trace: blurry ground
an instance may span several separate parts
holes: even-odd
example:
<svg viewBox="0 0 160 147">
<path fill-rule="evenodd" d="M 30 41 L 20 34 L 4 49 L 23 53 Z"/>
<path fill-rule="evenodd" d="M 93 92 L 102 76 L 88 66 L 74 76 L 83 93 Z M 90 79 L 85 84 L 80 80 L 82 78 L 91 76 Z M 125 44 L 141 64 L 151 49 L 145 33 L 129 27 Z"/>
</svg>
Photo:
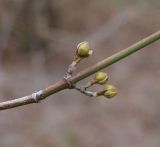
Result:
<svg viewBox="0 0 160 147">
<path fill-rule="evenodd" d="M 68 65 L 72 60 L 72 56 L 77 43 L 84 40 L 88 40 L 95 53 L 91 58 L 84 61 L 79 65 L 79 69 L 85 68 L 108 56 L 113 54 L 160 29 L 160 21 L 159 17 L 160 11 L 160 0 L 147 1 L 143 0 L 136 1 L 118 0 L 99 1 L 95 0 L 69 0 L 61 0 L 57 1 L 51 0 L 0 0 L 0 96 L 2 101 L 22 96 L 43 88 L 53 83 L 62 78 Z M 35 104 L 4 111 L 0 112 L 0 147 L 36 147 L 104 147 L 108 146 L 113 147 L 160 147 L 160 111 L 159 107 L 160 103 L 160 82 L 159 78 L 160 72 L 160 62 L 159 58 L 160 52 L 160 42 L 157 42 L 143 50 L 115 64 L 106 70 L 110 76 L 110 82 L 118 87 L 119 93 L 114 100 L 107 100 L 102 97 L 95 99 L 91 99 L 73 90 L 67 90 L 51 96 L 47 99 L 39 104 Z"/>
</svg>

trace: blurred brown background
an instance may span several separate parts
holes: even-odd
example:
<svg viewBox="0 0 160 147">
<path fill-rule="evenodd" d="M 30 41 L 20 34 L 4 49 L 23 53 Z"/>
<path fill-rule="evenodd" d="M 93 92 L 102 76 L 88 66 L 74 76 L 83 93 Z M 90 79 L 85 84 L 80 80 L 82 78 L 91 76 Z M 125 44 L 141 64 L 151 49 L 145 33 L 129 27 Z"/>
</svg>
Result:
<svg viewBox="0 0 160 147">
<path fill-rule="evenodd" d="M 86 68 L 106 57 L 111 55 L 151 34 L 160 29 L 160 0 L 154 0 L 151 1 L 141 0 L 76 0 L 0 0 L 0 93 L 1 101 L 23 96 L 46 87 L 51 84 L 62 78 L 73 58 L 73 53 L 77 44 L 78 43 L 85 40 L 89 41 L 94 53 L 92 57 L 83 61 L 79 66 L 79 70 Z M 73 90 L 66 90 L 51 96 L 39 104 L 34 104 L 0 112 L 0 147 L 68 147 L 104 147 L 108 146 L 113 147 L 160 147 L 160 141 L 160 82 L 159 78 L 160 72 L 160 61 L 159 57 L 160 53 L 160 43 L 159 41 L 141 51 L 121 61 L 106 69 L 110 77 L 109 83 L 113 84 L 118 87 L 119 93 L 114 100 L 108 100 L 102 97 L 96 99 L 87 97 Z"/>
</svg>

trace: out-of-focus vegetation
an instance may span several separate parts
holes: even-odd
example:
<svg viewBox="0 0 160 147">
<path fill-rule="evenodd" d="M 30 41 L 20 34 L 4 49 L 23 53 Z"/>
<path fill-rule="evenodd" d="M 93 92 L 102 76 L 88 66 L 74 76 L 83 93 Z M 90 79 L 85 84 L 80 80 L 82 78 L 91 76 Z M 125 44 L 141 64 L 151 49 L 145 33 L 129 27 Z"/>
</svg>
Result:
<svg viewBox="0 0 160 147">
<path fill-rule="evenodd" d="M 94 53 L 92 57 L 82 62 L 78 68 L 83 69 L 112 54 L 122 49 L 160 29 L 160 21 L 159 17 L 160 11 L 160 0 L 147 1 L 143 0 L 132 1 L 122 0 L 103 0 L 99 1 L 95 0 L 61 0 L 57 1 L 53 0 L 0 0 L 0 96 L 2 101 L 22 96 L 45 87 L 50 84 L 62 78 L 73 58 L 73 54 L 77 43 L 85 40 L 89 41 Z M 128 58 L 114 65 L 106 70 L 112 77 L 111 82 L 119 88 L 119 93 L 114 100 L 106 100 L 105 98 L 91 99 L 73 90 L 61 92 L 52 96 L 39 104 L 35 104 L 1 112 L 0 115 L 0 146 L 5 147 L 15 147 L 19 146 L 28 147 L 33 147 L 37 146 L 42 147 L 99 147 L 104 146 L 117 147 L 132 147 L 136 146 L 141 147 L 156 147 L 160 145 L 160 140 L 159 109 L 160 101 L 159 97 L 160 93 L 159 89 L 160 85 L 159 77 L 160 73 L 159 65 L 160 43 L 158 42 Z"/>
</svg>

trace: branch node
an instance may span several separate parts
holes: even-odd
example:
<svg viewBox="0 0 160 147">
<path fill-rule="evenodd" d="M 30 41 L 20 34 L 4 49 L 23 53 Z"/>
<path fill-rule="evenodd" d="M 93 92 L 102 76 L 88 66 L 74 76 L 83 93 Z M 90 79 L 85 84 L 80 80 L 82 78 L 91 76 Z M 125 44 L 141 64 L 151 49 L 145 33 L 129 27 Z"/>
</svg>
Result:
<svg viewBox="0 0 160 147">
<path fill-rule="evenodd" d="M 65 79 L 64 80 L 67 82 L 69 90 L 70 89 L 74 89 L 75 87 L 75 85 L 72 81 L 72 76 L 67 76 L 63 78 Z"/>
<path fill-rule="evenodd" d="M 40 91 L 39 91 L 32 93 L 31 97 L 34 101 L 36 103 L 40 102 L 40 97 L 41 97 L 43 92 L 42 91 L 41 89 Z"/>
</svg>

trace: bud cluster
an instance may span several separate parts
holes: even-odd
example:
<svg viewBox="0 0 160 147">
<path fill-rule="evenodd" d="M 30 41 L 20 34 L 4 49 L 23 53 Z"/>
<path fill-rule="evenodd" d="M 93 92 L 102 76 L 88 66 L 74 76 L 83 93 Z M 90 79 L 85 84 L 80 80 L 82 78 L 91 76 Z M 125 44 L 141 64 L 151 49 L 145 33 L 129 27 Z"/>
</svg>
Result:
<svg viewBox="0 0 160 147">
<path fill-rule="evenodd" d="M 94 78 L 84 85 L 83 85 L 79 87 L 75 86 L 76 85 L 72 86 L 73 88 L 77 90 L 86 95 L 92 97 L 102 96 L 102 95 L 109 99 L 113 98 L 117 93 L 117 89 L 116 87 L 112 85 L 108 85 L 106 84 L 108 80 L 108 74 L 100 71 L 95 74 Z M 71 64 L 70 64 L 68 68 L 66 77 L 64 77 L 67 81 L 71 78 L 73 73 L 76 69 L 77 64 L 83 59 L 88 57 L 92 55 L 93 51 L 90 49 L 89 44 L 87 41 L 85 41 L 78 44 L 77 47 L 75 54 L 75 58 Z M 103 89 L 103 90 L 97 92 L 93 92 L 88 90 L 87 89 L 96 84 L 103 85 L 105 85 Z"/>
</svg>

